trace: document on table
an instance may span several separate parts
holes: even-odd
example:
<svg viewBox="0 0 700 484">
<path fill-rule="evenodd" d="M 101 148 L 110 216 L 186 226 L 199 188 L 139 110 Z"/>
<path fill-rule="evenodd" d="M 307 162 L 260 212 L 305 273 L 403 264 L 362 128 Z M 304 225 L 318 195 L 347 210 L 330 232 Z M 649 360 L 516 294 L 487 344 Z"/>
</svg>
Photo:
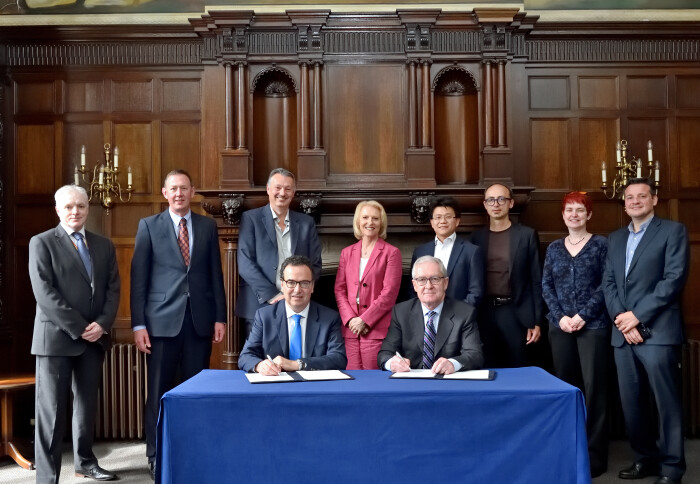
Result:
<svg viewBox="0 0 700 484">
<path fill-rule="evenodd" d="M 318 381 L 335 380 L 339 380 L 354 379 L 349 375 L 344 373 L 338 370 L 315 370 L 313 371 L 297 371 L 296 373 L 305 381 Z"/>
<path fill-rule="evenodd" d="M 291 382 L 295 381 L 293 377 L 288 373 L 283 372 L 276 376 L 271 376 L 263 375 L 259 373 L 245 373 L 246 377 L 250 383 L 264 383 L 287 382 Z"/>
<path fill-rule="evenodd" d="M 495 377 L 495 371 L 491 370 L 474 370 L 457 372 L 447 375 L 439 374 L 435 374 L 429 369 L 413 369 L 408 372 L 401 372 L 393 373 L 389 378 L 418 379 L 436 379 L 459 380 L 493 380 Z"/>
</svg>

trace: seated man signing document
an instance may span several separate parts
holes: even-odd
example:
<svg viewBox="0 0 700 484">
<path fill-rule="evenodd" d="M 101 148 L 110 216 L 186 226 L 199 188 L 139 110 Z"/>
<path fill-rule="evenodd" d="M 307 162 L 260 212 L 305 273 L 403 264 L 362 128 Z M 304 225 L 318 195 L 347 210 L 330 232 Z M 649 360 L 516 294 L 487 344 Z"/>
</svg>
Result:
<svg viewBox="0 0 700 484">
<path fill-rule="evenodd" d="M 460 300 L 445 298 L 445 292 L 448 285 L 445 268 L 441 260 L 432 256 L 424 256 L 417 259 L 412 269 L 412 282 L 418 297 L 398 304 L 394 307 L 389 329 L 378 356 L 378 364 L 380 368 L 394 372 L 406 372 L 412 369 L 430 369 L 437 374 L 450 374 L 457 371 L 479 369 L 483 364 L 483 354 L 473 306 Z"/>
<path fill-rule="evenodd" d="M 283 262 L 280 272 L 284 299 L 268 306 L 261 307 L 256 311 L 251 332 L 240 355 L 238 363 L 240 369 L 247 372 L 253 371 L 266 375 L 277 375 L 283 371 L 314 370 L 345 370 L 347 361 L 339 314 L 333 310 L 311 301 L 314 285 L 311 260 L 304 256 L 290 256 Z"/>
</svg>

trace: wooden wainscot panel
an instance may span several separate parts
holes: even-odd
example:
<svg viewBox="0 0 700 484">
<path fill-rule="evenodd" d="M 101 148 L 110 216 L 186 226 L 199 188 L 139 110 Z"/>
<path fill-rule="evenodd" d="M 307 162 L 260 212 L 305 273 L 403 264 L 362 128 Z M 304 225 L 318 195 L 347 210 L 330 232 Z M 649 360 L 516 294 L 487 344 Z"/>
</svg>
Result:
<svg viewBox="0 0 700 484">
<path fill-rule="evenodd" d="M 546 77 L 532 76 L 528 78 L 529 104 L 529 109 L 534 110 L 568 110 L 570 107 L 570 82 L 568 76 L 554 77 Z"/>
<path fill-rule="evenodd" d="M 676 107 L 679 108 L 700 109 L 700 96 L 697 95 L 700 91 L 700 76 L 677 76 L 676 81 Z"/>
<path fill-rule="evenodd" d="M 110 211 L 108 222 L 110 228 L 112 237 L 119 237 L 134 238 L 136 234 L 138 223 L 141 218 L 147 217 L 153 214 L 153 208 L 151 203 L 145 204 L 133 200 L 127 203 L 117 202 L 116 208 Z"/>
<path fill-rule="evenodd" d="M 532 119 L 531 124 L 531 163 L 530 182 L 539 189 L 546 188 L 565 188 L 569 186 L 569 161 L 571 157 L 570 146 L 570 121 L 566 119 Z"/>
<path fill-rule="evenodd" d="M 581 118 L 578 124 L 578 150 L 572 168 L 576 178 L 575 187 L 594 192 L 599 190 L 602 182 L 601 167 L 602 161 L 606 162 L 609 174 L 613 172 L 612 167 L 615 163 L 615 151 L 616 143 L 619 138 L 619 119 L 613 118 Z"/>
<path fill-rule="evenodd" d="M 201 108 L 201 92 L 199 79 L 162 79 L 162 99 L 161 103 L 163 112 L 188 111 L 195 111 L 199 112 Z"/>
<path fill-rule="evenodd" d="M 329 155 L 329 174 L 398 174 L 403 172 L 406 128 L 405 119 L 405 67 L 401 65 L 374 65 L 368 66 L 346 65 L 325 65 L 325 72 L 328 80 L 324 84 L 326 95 L 325 111 L 327 148 Z"/>
<path fill-rule="evenodd" d="M 153 173 L 152 132 L 153 126 L 149 123 L 113 123 L 113 143 L 112 148 L 119 147 L 120 168 L 122 173 L 121 177 L 125 176 L 126 168 L 131 165 L 133 176 L 133 187 L 136 193 L 151 193 L 151 177 Z"/>
<path fill-rule="evenodd" d="M 91 82 L 65 81 L 65 112 L 71 113 L 94 112 L 100 112 L 104 110 L 104 82 L 100 80 Z"/>
<path fill-rule="evenodd" d="M 16 160 L 16 177 L 17 183 L 16 194 L 33 194 L 54 193 L 54 125 L 48 124 L 46 125 L 20 125 L 16 127 L 16 142 L 15 146 Z"/>
<path fill-rule="evenodd" d="M 689 118 L 677 118 L 678 156 L 679 169 L 680 174 L 679 187 L 686 189 L 697 189 L 700 185 L 700 165 L 698 162 L 698 146 L 700 146 L 700 118 L 695 117 Z"/>
<path fill-rule="evenodd" d="M 73 182 L 75 167 L 80 166 L 81 160 L 81 147 L 85 146 L 85 153 L 86 168 L 88 171 L 85 176 L 87 180 L 92 180 L 94 167 L 104 164 L 104 127 L 102 122 L 85 123 L 65 122 L 63 126 L 63 164 L 62 179 L 68 182 Z"/>
<path fill-rule="evenodd" d="M 55 211 L 53 207 L 53 199 L 49 202 L 47 199 L 47 204 L 37 205 L 14 204 L 14 235 L 13 239 L 15 243 L 21 243 L 28 244 L 29 239 L 33 236 L 54 227 L 58 224 L 58 219 Z M 28 268 L 24 267 L 25 272 Z"/>
<path fill-rule="evenodd" d="M 580 109 L 619 109 L 618 77 L 616 76 L 595 77 L 581 76 L 578 79 L 578 105 Z"/>
<path fill-rule="evenodd" d="M 183 123 L 161 122 L 161 179 L 163 179 L 167 173 L 175 169 L 184 169 L 189 172 L 193 180 L 195 187 L 200 186 L 201 177 L 199 176 L 201 163 L 200 130 L 200 122 Z"/>
<path fill-rule="evenodd" d="M 666 76 L 628 76 L 626 80 L 627 94 L 627 106 L 631 109 L 664 109 L 668 108 L 668 80 Z"/>
<path fill-rule="evenodd" d="M 55 106 L 55 89 L 54 82 L 49 81 L 45 82 L 19 82 L 15 83 L 15 114 L 35 114 L 40 113 L 53 114 Z"/>
<path fill-rule="evenodd" d="M 112 102 L 112 112 L 149 112 L 153 111 L 153 80 L 139 81 L 119 81 L 115 80 L 111 82 L 112 90 L 111 96 Z"/>
</svg>

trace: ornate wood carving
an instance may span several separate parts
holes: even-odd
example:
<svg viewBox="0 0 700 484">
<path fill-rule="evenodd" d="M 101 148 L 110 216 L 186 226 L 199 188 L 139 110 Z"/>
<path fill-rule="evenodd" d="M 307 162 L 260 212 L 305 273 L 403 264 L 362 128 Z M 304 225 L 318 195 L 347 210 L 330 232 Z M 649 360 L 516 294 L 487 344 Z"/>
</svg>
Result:
<svg viewBox="0 0 700 484">
<path fill-rule="evenodd" d="M 419 224 L 423 224 L 427 223 L 430 217 L 429 208 L 432 199 L 435 195 L 435 192 L 415 192 L 409 194 L 411 201 L 411 217 L 414 223 Z"/>
<path fill-rule="evenodd" d="M 321 210 L 322 194 L 320 193 L 301 193 L 300 196 L 300 208 L 302 212 L 310 216 L 312 216 L 317 224 L 320 223 Z"/>
<path fill-rule="evenodd" d="M 243 209 L 244 195 L 240 194 L 228 194 L 220 196 L 223 200 L 221 204 L 224 222 L 229 225 L 237 225 L 240 223 L 240 219 Z"/>
<path fill-rule="evenodd" d="M 460 95 L 477 92 L 479 91 L 478 81 L 470 70 L 461 66 L 455 64 L 444 68 L 436 74 L 432 84 L 432 89 L 436 94 L 447 95 Z"/>
<path fill-rule="evenodd" d="M 532 61 L 567 62 L 665 62 L 700 62 L 700 39 L 655 39 L 631 38 L 624 39 L 526 39 L 524 44 L 526 56 Z"/>
</svg>

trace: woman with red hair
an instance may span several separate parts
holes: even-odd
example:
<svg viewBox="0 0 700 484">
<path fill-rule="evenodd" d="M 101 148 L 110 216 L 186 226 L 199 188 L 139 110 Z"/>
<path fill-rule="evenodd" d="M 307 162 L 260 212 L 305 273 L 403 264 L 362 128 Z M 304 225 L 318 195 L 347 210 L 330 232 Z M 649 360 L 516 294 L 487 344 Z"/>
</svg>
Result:
<svg viewBox="0 0 700 484">
<path fill-rule="evenodd" d="M 564 196 L 562 203 L 562 216 L 569 233 L 566 237 L 552 242 L 547 249 L 543 273 L 543 296 L 549 309 L 549 338 L 553 359 L 555 376 L 580 388 L 585 396 L 587 411 L 587 430 L 591 475 L 595 478 L 606 471 L 608 454 L 607 419 L 607 396 L 611 324 L 606 312 L 602 287 L 602 278 L 607 252 L 607 238 L 587 232 L 587 223 L 592 217 L 592 205 L 590 197 L 582 192 L 571 192 Z"/>
</svg>

